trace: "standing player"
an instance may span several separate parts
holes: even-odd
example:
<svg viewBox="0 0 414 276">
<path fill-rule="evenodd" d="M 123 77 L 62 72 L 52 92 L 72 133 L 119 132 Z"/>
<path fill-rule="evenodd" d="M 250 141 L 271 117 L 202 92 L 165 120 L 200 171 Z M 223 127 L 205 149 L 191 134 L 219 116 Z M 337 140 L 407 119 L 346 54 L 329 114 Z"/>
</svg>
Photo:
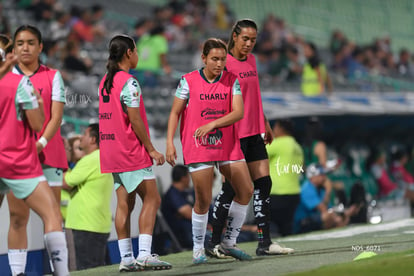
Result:
<svg viewBox="0 0 414 276">
<path fill-rule="evenodd" d="M 43 47 L 41 33 L 36 27 L 28 25 L 23 25 L 18 28 L 14 35 L 14 52 L 18 58 L 18 63 L 13 69 L 13 73 L 28 76 L 36 89 L 40 94 L 44 103 L 45 122 L 41 130 L 35 134 L 36 141 L 36 147 L 42 166 L 43 172 L 55 196 L 56 202 L 60 204 L 60 190 L 62 185 L 63 171 L 67 166 L 65 150 L 62 138 L 60 134 L 60 129 L 65 101 L 65 94 L 62 77 L 59 71 L 51 69 L 43 65 L 39 64 L 39 56 Z M 7 195 L 10 213 L 10 226 L 8 236 L 8 246 L 9 250 L 8 254 L 11 265 L 21 266 L 26 267 L 27 245 L 27 225 L 29 218 L 29 208 L 22 200 L 17 198 L 12 192 Z"/>
<path fill-rule="evenodd" d="M 37 156 L 34 135 L 34 131 L 40 131 L 44 121 L 43 102 L 40 95 L 35 96 L 35 91 L 28 77 L 9 73 L 0 80 L 0 131 L 2 138 L 0 145 L 0 191 L 4 192 L 10 188 L 16 198 L 23 201 L 26 208 L 31 208 L 40 216 L 44 223 L 44 234 L 45 245 L 54 267 L 56 275 L 69 275 L 67 264 L 67 253 L 65 236 L 62 230 L 59 207 L 44 176 Z M 24 274 L 25 267 L 17 262 L 15 258 L 9 258 L 12 275 Z M 18 257 L 22 255 L 17 249 L 13 257 Z M 1 59 L 0 69 L 2 65 L 3 61 Z"/>
<path fill-rule="evenodd" d="M 111 39 L 109 46 L 109 56 L 107 64 L 107 73 L 100 83 L 99 112 L 100 158 L 102 173 L 113 173 L 117 198 L 117 206 L 115 222 L 121 259 L 119 268 L 120 272 L 135 271 L 145 269 L 160 270 L 172 268 L 171 264 L 161 261 L 156 254 L 151 254 L 152 236 L 157 211 L 161 202 L 152 168 L 153 158 L 159 166 L 165 162 L 164 156 L 155 149 L 150 140 L 145 109 L 140 87 L 136 79 L 131 75 L 127 73 L 131 68 L 135 68 L 138 62 L 137 50 L 133 39 L 124 35 L 118 35 Z M 139 256 L 134 260 L 130 235 L 130 216 L 135 204 L 135 200 L 137 193 L 141 198 L 143 203 L 139 219 Z"/>
<path fill-rule="evenodd" d="M 250 177 L 254 184 L 254 212 L 255 218 L 258 228 L 258 235 L 259 243 L 256 252 L 257 255 L 287 254 L 293 252 L 293 249 L 282 247 L 276 243 L 271 243 L 269 227 L 270 215 L 270 192 L 272 184 L 269 174 L 269 161 L 265 147 L 265 143 L 270 144 L 273 138 L 272 131 L 270 126 L 264 115 L 261 98 L 255 58 L 251 52 L 255 46 L 257 34 L 257 27 L 254 21 L 248 19 L 244 19 L 237 22 L 233 27 L 228 45 L 228 49 L 226 69 L 237 76 L 240 81 L 246 115 L 237 124 L 241 147 L 250 172 Z M 217 251 L 228 210 L 225 206 L 229 205 L 235 194 L 230 184 L 226 181 L 223 185 L 222 189 L 216 200 L 213 211 L 213 232 L 207 253 L 213 256 L 220 257 L 220 252 Z M 260 134 L 265 133 L 264 140 Z"/>
<path fill-rule="evenodd" d="M 222 40 L 211 38 L 204 43 L 202 57 L 205 67 L 197 71 L 194 71 L 183 76 L 177 89 L 168 123 L 166 160 L 174 167 L 177 156 L 173 140 L 180 116 L 181 116 L 181 141 L 183 149 L 184 162 L 189 168 L 194 185 L 195 193 L 195 202 L 192 217 L 193 249 L 193 263 L 198 264 L 206 262 L 204 243 L 208 218 L 208 212 L 212 197 L 212 189 L 214 174 L 214 166 L 218 166 L 221 173 L 229 179 L 235 191 L 234 199 L 230 202 L 226 232 L 223 242 L 219 245 L 222 252 L 241 260 L 248 260 L 252 257 L 236 247 L 236 241 L 245 218 L 247 209 L 252 193 L 252 186 L 249 180 L 248 169 L 241 150 L 236 128 L 234 123 L 243 118 L 243 102 L 239 84 L 236 76 L 223 70 L 226 64 L 227 48 Z"/>
</svg>

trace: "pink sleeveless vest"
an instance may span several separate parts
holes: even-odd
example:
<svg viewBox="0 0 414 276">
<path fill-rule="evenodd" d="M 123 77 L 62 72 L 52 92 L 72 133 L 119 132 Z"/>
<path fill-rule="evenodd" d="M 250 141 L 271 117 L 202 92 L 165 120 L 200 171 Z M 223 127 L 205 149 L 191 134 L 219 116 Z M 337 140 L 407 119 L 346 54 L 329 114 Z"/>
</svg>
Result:
<svg viewBox="0 0 414 276">
<path fill-rule="evenodd" d="M 120 70 L 115 75 L 112 89 L 109 95 L 103 87 L 106 76 L 101 80 L 99 88 L 100 93 L 99 98 L 99 119 L 100 151 L 101 173 L 124 172 L 137 170 L 152 166 L 152 160 L 144 146 L 137 137 L 132 127 L 127 114 L 120 100 L 120 95 L 125 84 L 132 75 Z M 149 136 L 149 133 L 145 109 L 142 96 L 141 94 L 139 111 Z"/>
<path fill-rule="evenodd" d="M 11 179 L 24 179 L 37 177 L 43 175 L 42 170 L 37 153 L 34 136 L 34 131 L 31 130 L 26 120 L 21 121 L 17 120 L 17 116 L 15 105 L 16 92 L 19 84 L 23 76 L 9 73 L 0 80 L 0 131 L 1 135 L 0 142 L 0 177 Z"/>
<path fill-rule="evenodd" d="M 197 128 L 209 122 L 224 116 L 230 112 L 232 107 L 232 87 L 237 77 L 232 74 L 224 71 L 221 79 L 215 83 L 209 83 L 203 79 L 198 71 L 194 71 L 183 76 L 187 81 L 189 88 L 189 95 L 188 104 L 182 115 L 180 131 L 183 150 L 184 163 L 187 164 L 201 162 L 239 160 L 245 158 L 240 148 L 240 144 L 234 124 L 226 127 L 216 129 L 209 133 L 204 137 L 196 139 L 193 135 Z"/>
<path fill-rule="evenodd" d="M 53 80 L 55 75 L 57 71 L 49 68 L 43 65 L 41 65 L 37 72 L 29 78 L 35 88 L 41 95 L 43 99 L 44 104 L 45 122 L 42 129 L 40 133 L 37 133 L 37 139 L 42 136 L 47 125 L 50 120 L 51 116 L 52 100 L 52 90 Z M 42 164 L 48 165 L 52 167 L 57 168 L 68 169 L 66 153 L 61 135 L 60 126 L 55 134 L 50 140 L 44 149 L 40 152 L 39 157 Z"/>
<path fill-rule="evenodd" d="M 256 65 L 256 61 L 254 55 L 250 53 L 247 57 L 247 60 L 243 61 L 239 61 L 231 55 L 227 53 L 227 58 L 226 67 L 228 71 L 236 75 L 239 81 L 243 97 L 244 105 L 244 118 L 236 123 L 239 130 L 239 139 L 263 133 L 265 133 L 265 127 L 262 102 L 261 98 L 259 82 Z"/>
</svg>

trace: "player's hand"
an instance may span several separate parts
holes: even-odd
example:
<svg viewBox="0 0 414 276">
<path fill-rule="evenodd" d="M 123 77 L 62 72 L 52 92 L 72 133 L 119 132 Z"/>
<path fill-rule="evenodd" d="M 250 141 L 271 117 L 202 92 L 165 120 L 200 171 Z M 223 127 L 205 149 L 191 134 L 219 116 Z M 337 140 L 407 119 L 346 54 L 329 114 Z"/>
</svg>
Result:
<svg viewBox="0 0 414 276">
<path fill-rule="evenodd" d="M 155 150 L 154 150 L 150 152 L 149 151 L 149 156 L 150 154 L 151 158 L 155 160 L 157 166 L 158 165 L 162 165 L 166 162 L 165 161 L 164 155 L 159 152 Z"/>
<path fill-rule="evenodd" d="M 40 142 L 36 141 L 36 147 L 38 155 L 43 149 L 43 146 Z"/>
<path fill-rule="evenodd" d="M 15 55 L 11 53 L 10 53 L 6 55 L 6 59 L 0 67 L 0 79 L 10 71 L 11 71 L 12 67 L 16 64 L 17 64 L 17 55 Z M 0 60 L 1 62 L 1 58 Z"/>
<path fill-rule="evenodd" d="M 167 145 L 166 156 L 166 160 L 171 166 L 175 166 L 175 161 L 177 160 L 177 156 L 176 149 L 174 145 Z"/>
<path fill-rule="evenodd" d="M 194 133 L 194 137 L 198 138 L 206 135 L 214 129 L 214 127 L 209 123 L 204 125 L 196 129 Z"/>
<path fill-rule="evenodd" d="M 271 144 L 273 140 L 273 132 L 268 121 L 266 119 L 265 126 L 265 130 L 264 143 L 267 144 Z"/>
</svg>

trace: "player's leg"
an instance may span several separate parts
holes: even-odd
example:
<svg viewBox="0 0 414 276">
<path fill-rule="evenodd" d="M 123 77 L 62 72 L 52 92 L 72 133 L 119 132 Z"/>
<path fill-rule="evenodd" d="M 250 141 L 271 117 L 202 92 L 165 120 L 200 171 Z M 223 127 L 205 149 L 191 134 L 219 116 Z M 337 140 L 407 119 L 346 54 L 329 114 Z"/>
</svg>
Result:
<svg viewBox="0 0 414 276">
<path fill-rule="evenodd" d="M 68 266 L 68 259 L 66 241 L 65 236 L 62 230 L 62 220 L 58 203 L 56 201 L 52 191 L 46 181 L 41 181 L 30 195 L 25 199 L 25 203 L 40 216 L 44 224 L 44 234 L 45 244 L 56 275 L 69 275 Z"/>
<path fill-rule="evenodd" d="M 189 168 L 195 192 L 195 202 L 192 214 L 192 223 L 193 245 L 193 263 L 197 264 L 204 263 L 207 261 L 205 254 L 204 244 L 208 219 L 208 214 L 209 208 L 212 198 L 212 189 L 214 174 L 214 168 L 212 163 L 202 163 L 198 164 L 191 164 Z"/>
<path fill-rule="evenodd" d="M 15 274 L 24 273 L 26 265 L 27 259 L 27 250 L 28 246 L 27 233 L 27 226 L 29 218 L 29 208 L 22 199 L 16 198 L 13 192 L 9 192 L 7 195 L 7 199 L 9 208 L 10 222 L 8 236 L 8 256 L 10 268 L 13 275 Z"/>
<path fill-rule="evenodd" d="M 136 191 L 141 198 L 143 203 L 139 219 L 139 253 L 137 259 L 137 263 L 142 269 L 149 270 L 163 270 L 172 268 L 171 264 L 160 260 L 157 254 L 151 254 L 152 238 L 157 212 L 161 203 L 161 199 L 157 187 L 154 175 L 151 168 L 147 168 L 140 171 L 142 172 L 144 180 L 138 185 Z"/>
<path fill-rule="evenodd" d="M 221 247 L 222 251 L 240 260 L 248 260 L 252 257 L 243 251 L 236 247 L 236 241 L 244 222 L 247 211 L 249 201 L 250 201 L 253 191 L 252 185 L 250 181 L 248 170 L 245 161 L 233 161 L 220 166 L 220 171 L 230 182 L 235 192 L 234 198 L 230 205 L 227 220 L 227 227 Z"/>
<path fill-rule="evenodd" d="M 119 267 L 119 271 L 121 272 L 138 271 L 139 269 L 136 263 L 132 247 L 132 242 L 130 236 L 130 216 L 135 204 L 135 199 L 136 195 L 135 192 L 129 193 L 128 192 L 119 177 L 119 174 L 114 174 L 115 187 L 116 191 L 117 199 L 117 204 L 115 218 L 115 226 L 118 238 L 118 245 L 120 253 L 121 258 L 121 262 Z"/>
</svg>

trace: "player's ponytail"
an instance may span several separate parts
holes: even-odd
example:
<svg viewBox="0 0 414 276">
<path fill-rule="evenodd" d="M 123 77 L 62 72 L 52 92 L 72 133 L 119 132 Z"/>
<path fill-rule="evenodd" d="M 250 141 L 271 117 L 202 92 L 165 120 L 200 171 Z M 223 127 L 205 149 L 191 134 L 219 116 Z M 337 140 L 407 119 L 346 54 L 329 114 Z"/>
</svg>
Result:
<svg viewBox="0 0 414 276">
<path fill-rule="evenodd" d="M 250 28 L 248 27 L 254 28 L 257 32 L 257 26 L 255 22 L 253 20 L 249 19 L 243 19 L 238 21 L 233 25 L 232 32 L 231 32 L 228 44 L 228 52 L 234 48 L 234 43 L 233 34 L 235 33 L 237 37 L 241 32 L 241 29 L 244 28 Z"/>
<path fill-rule="evenodd" d="M 121 62 L 125 54 L 127 53 L 128 49 L 133 50 L 135 49 L 135 44 L 132 38 L 128 36 L 124 35 L 117 35 L 110 41 L 109 46 L 109 55 L 106 67 L 107 71 L 107 75 L 104 83 L 103 90 L 104 88 L 109 95 L 113 86 L 113 80 L 116 73 L 120 70 L 119 66 L 119 62 Z"/>
</svg>

